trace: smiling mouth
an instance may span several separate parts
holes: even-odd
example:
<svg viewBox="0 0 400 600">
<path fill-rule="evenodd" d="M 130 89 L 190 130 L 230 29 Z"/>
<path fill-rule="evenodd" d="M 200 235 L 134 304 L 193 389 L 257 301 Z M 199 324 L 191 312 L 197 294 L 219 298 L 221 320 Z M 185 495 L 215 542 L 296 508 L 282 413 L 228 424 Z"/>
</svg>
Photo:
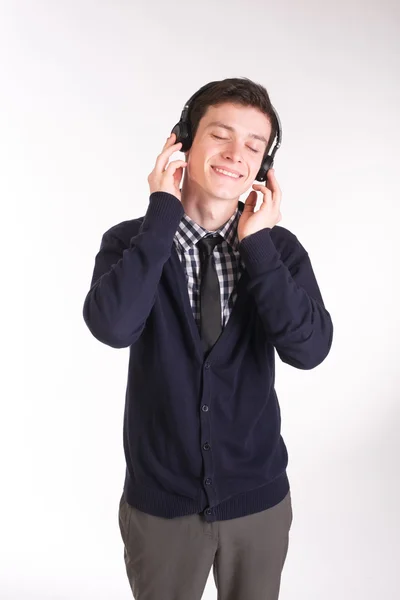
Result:
<svg viewBox="0 0 400 600">
<path fill-rule="evenodd" d="M 236 174 L 224 169 L 222 169 L 212 166 L 213 171 L 218 175 L 223 176 L 221 177 L 229 178 L 234 180 L 238 180 L 242 178 L 244 176 Z"/>
</svg>

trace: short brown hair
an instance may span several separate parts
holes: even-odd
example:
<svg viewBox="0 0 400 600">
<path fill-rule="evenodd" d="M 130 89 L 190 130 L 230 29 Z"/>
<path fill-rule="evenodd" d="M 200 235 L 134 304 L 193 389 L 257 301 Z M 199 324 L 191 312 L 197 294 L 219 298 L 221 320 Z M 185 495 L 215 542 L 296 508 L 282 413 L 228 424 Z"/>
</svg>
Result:
<svg viewBox="0 0 400 600">
<path fill-rule="evenodd" d="M 189 111 L 189 117 L 193 141 L 201 119 L 205 114 L 209 106 L 216 106 L 228 102 L 245 106 L 249 106 L 257 108 L 268 117 L 272 127 L 266 150 L 268 152 L 273 144 L 277 131 L 277 126 L 276 119 L 267 90 L 260 84 L 256 83 L 245 77 L 239 78 L 229 78 L 216 82 L 209 88 L 200 94 L 193 102 Z"/>
</svg>

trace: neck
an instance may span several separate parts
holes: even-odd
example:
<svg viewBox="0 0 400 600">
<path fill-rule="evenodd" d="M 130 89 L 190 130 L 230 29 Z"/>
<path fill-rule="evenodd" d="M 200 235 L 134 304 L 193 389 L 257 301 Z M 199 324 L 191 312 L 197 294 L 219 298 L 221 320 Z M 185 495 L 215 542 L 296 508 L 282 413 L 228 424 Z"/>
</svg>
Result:
<svg viewBox="0 0 400 600">
<path fill-rule="evenodd" d="M 232 217 L 238 206 L 238 199 L 227 199 L 209 196 L 200 188 L 194 189 L 184 177 L 181 193 L 181 201 L 186 215 L 196 223 L 205 229 L 211 232 L 215 231 L 221 227 Z"/>
</svg>

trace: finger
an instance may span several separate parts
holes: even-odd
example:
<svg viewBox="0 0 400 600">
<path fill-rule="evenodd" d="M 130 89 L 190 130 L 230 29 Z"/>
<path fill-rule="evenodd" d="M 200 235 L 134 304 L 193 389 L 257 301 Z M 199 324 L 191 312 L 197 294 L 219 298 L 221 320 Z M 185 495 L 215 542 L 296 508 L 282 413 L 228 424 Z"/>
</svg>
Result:
<svg viewBox="0 0 400 600">
<path fill-rule="evenodd" d="M 176 135 L 175 133 L 171 133 L 168 138 L 167 138 L 163 148 L 164 149 L 170 145 L 176 143 Z"/>
<path fill-rule="evenodd" d="M 262 203 L 259 210 L 268 212 L 273 211 L 279 210 L 279 203 L 274 201 L 272 193 L 270 189 L 265 186 L 255 184 L 252 186 L 256 188 L 263 193 Z"/>
<path fill-rule="evenodd" d="M 257 203 L 257 192 L 253 190 L 250 193 L 246 199 L 243 212 L 254 212 L 254 209 Z"/>
<path fill-rule="evenodd" d="M 252 186 L 254 187 L 263 193 L 263 199 L 266 203 L 269 200 L 273 202 L 277 205 L 281 202 L 281 192 L 276 180 L 272 181 L 272 178 L 267 186 L 255 184 Z M 268 177 L 271 178 L 273 177 L 273 173 L 271 176 L 268 172 Z"/>
<path fill-rule="evenodd" d="M 172 154 L 177 151 L 181 148 L 182 144 L 180 141 L 179 143 L 171 145 L 166 147 L 157 158 L 156 160 L 156 164 L 155 166 L 157 170 L 161 170 L 161 171 L 165 170 L 166 167 L 169 159 Z"/>
<path fill-rule="evenodd" d="M 269 189 L 271 190 L 273 194 L 274 200 L 276 200 L 275 196 L 281 196 L 281 190 L 277 181 L 274 169 L 270 169 L 267 176 L 268 178 L 268 182 L 267 184 Z"/>
<path fill-rule="evenodd" d="M 164 143 L 163 149 L 161 153 L 166 149 L 179 143 L 182 143 L 176 141 L 176 136 L 175 134 L 171 134 L 166 140 L 165 145 Z"/>
<path fill-rule="evenodd" d="M 266 201 L 272 197 L 271 190 L 267 187 L 263 185 L 259 184 L 253 184 L 253 186 L 252 187 L 257 191 L 261 192 L 263 195 L 263 201 Z"/>
<path fill-rule="evenodd" d="M 170 174 L 174 174 L 175 171 L 179 168 L 183 168 L 187 166 L 187 162 L 186 162 L 182 160 L 178 160 L 170 162 L 166 169 L 166 173 L 167 172 Z"/>
<path fill-rule="evenodd" d="M 267 191 L 268 189 L 266 185 L 258 184 L 254 183 L 252 187 L 255 188 L 256 188 L 260 191 Z"/>
</svg>

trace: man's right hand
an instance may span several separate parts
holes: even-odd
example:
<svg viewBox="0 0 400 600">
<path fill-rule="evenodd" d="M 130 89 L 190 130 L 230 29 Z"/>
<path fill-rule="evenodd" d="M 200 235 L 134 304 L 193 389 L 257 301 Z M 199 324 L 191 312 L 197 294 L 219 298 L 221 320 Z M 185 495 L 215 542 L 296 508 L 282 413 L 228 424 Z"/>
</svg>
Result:
<svg viewBox="0 0 400 600">
<path fill-rule="evenodd" d="M 150 188 L 150 194 L 159 191 L 167 192 L 175 196 L 181 201 L 180 183 L 182 179 L 184 169 L 187 165 L 186 161 L 180 160 L 171 161 L 168 165 L 168 160 L 172 154 L 180 149 L 183 144 L 174 142 L 176 138 L 175 132 L 169 136 L 161 152 L 158 156 L 153 170 L 148 177 L 148 181 Z"/>
</svg>

